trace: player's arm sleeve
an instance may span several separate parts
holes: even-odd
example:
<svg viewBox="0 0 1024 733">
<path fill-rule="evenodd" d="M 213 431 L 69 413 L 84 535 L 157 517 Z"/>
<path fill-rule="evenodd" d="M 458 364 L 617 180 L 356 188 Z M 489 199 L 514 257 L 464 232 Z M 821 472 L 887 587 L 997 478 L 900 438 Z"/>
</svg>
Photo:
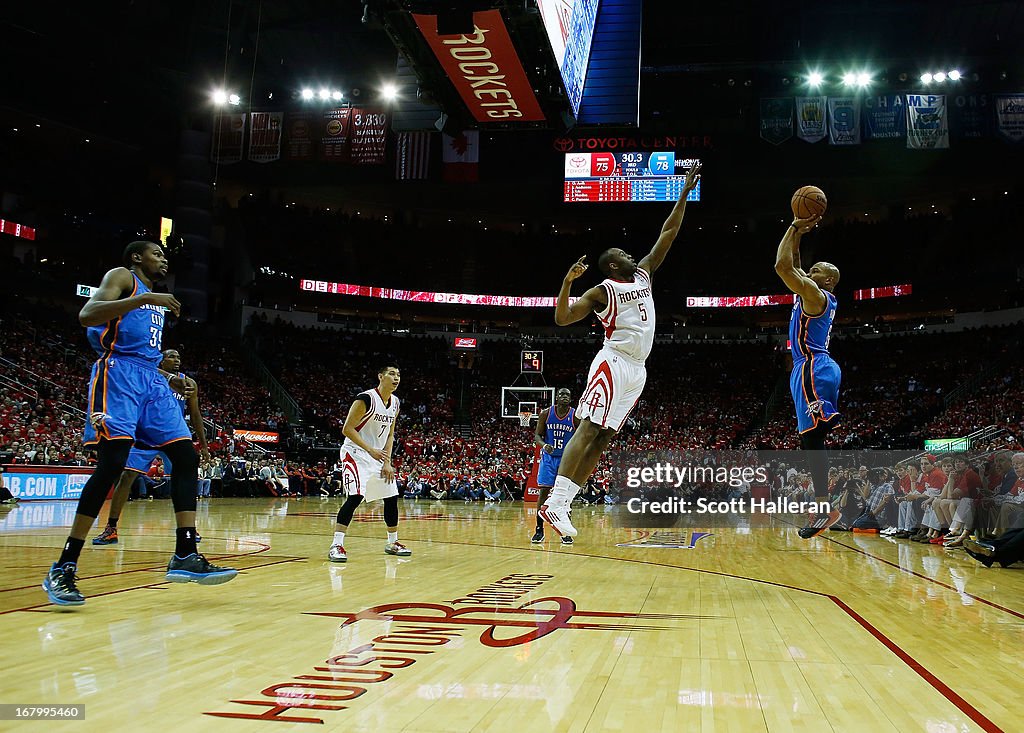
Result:
<svg viewBox="0 0 1024 733">
<path fill-rule="evenodd" d="M 563 326 L 578 322 L 586 318 L 590 313 L 599 311 L 607 305 L 607 298 L 604 286 L 597 285 L 588 290 L 577 300 L 568 304 L 564 309 L 556 308 L 555 320 L 557 325 Z"/>
</svg>

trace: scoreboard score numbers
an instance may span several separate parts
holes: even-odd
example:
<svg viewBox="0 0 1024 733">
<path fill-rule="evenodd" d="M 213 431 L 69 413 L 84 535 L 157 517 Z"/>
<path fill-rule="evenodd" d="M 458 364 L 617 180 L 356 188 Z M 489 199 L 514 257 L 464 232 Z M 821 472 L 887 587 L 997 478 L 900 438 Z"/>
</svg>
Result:
<svg viewBox="0 0 1024 733">
<path fill-rule="evenodd" d="M 637 152 L 619 152 L 569 153 L 565 154 L 564 202 L 643 202 L 647 201 L 674 202 L 681 196 L 686 173 L 700 160 L 691 158 L 681 159 L 673 151 Z M 701 181 L 687 196 L 687 201 L 701 201 Z"/>
<path fill-rule="evenodd" d="M 543 373 L 543 351 L 533 351 L 523 350 L 521 353 L 522 358 L 521 369 L 521 373 Z"/>
</svg>

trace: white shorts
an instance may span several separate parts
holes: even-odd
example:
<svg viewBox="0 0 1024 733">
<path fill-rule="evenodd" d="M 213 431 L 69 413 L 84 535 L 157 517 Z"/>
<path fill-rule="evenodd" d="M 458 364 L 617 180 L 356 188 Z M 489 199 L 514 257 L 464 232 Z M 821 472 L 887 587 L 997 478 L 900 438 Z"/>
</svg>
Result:
<svg viewBox="0 0 1024 733">
<path fill-rule="evenodd" d="M 620 354 L 606 346 L 596 355 L 589 372 L 586 386 L 575 413 L 581 420 L 586 419 L 603 428 L 608 427 L 618 432 L 639 400 L 646 382 L 646 367 L 641 363 Z"/>
<path fill-rule="evenodd" d="M 346 448 L 341 451 L 342 475 L 342 483 L 347 495 L 361 495 L 368 502 L 399 495 L 396 481 L 387 482 L 381 476 L 382 463 L 373 459 L 366 452 L 359 449 L 350 449 Z"/>
</svg>

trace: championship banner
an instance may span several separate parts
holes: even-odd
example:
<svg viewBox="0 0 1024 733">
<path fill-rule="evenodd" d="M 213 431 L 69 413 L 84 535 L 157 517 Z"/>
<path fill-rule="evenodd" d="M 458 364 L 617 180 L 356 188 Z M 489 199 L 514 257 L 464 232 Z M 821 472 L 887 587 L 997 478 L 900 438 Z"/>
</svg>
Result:
<svg viewBox="0 0 1024 733">
<path fill-rule="evenodd" d="M 964 94 L 950 97 L 950 131 L 954 137 L 962 139 L 978 139 L 988 137 L 992 105 L 988 94 Z"/>
<path fill-rule="evenodd" d="M 1002 137 L 1012 143 L 1020 143 L 1024 138 L 1024 94 L 1001 96 L 996 97 L 996 118 L 997 130 Z"/>
<path fill-rule="evenodd" d="M 233 429 L 233 437 L 236 439 L 243 439 L 248 441 L 266 443 L 275 443 L 279 442 L 279 433 L 272 431 L 264 431 L 241 429 Z"/>
<path fill-rule="evenodd" d="M 760 137 L 771 144 L 778 145 L 791 138 L 793 134 L 793 98 L 761 98 L 760 103 Z"/>
<path fill-rule="evenodd" d="M 857 145 L 861 144 L 860 127 L 860 103 L 855 97 L 829 97 L 828 102 L 828 119 L 829 143 L 833 145 Z"/>
<path fill-rule="evenodd" d="M 809 143 L 817 143 L 826 137 L 826 96 L 814 96 L 810 97 L 795 97 L 796 107 L 797 137 Z"/>
<path fill-rule="evenodd" d="M 351 119 L 351 162 L 356 165 L 376 165 L 385 163 L 385 152 L 388 118 L 385 112 L 378 110 L 370 110 L 357 108 L 352 110 Z"/>
<path fill-rule="evenodd" d="M 288 160 L 297 161 L 309 161 L 313 159 L 314 143 L 312 114 L 305 112 L 288 114 L 287 121 L 287 134 L 285 146 L 285 155 Z"/>
<path fill-rule="evenodd" d="M 220 164 L 230 164 L 242 161 L 245 126 L 245 112 L 237 114 L 221 114 L 215 115 L 211 145 L 211 161 Z"/>
<path fill-rule="evenodd" d="M 903 138 L 906 133 L 905 99 L 903 95 L 885 95 L 883 96 L 869 96 L 865 98 L 863 104 L 864 126 L 864 138 L 868 140 L 875 139 L 890 139 Z"/>
<path fill-rule="evenodd" d="M 504 23 L 499 10 L 489 10 L 473 13 L 474 31 L 470 34 L 438 35 L 437 30 L 437 16 L 412 14 L 420 31 L 475 120 L 483 122 L 496 121 L 541 121 L 545 119 Z"/>
<path fill-rule="evenodd" d="M 907 94 L 906 98 L 907 106 L 907 149 L 947 149 L 949 145 L 949 135 L 945 95 Z"/>
<path fill-rule="evenodd" d="M 250 135 L 248 160 L 261 163 L 276 161 L 280 159 L 282 126 L 283 116 L 281 112 L 252 112 L 250 118 Z"/>
<path fill-rule="evenodd" d="M 324 110 L 322 114 L 318 134 L 320 145 L 320 160 L 335 162 L 349 162 L 350 156 L 349 138 L 351 125 L 351 108 L 346 108 Z"/>
</svg>

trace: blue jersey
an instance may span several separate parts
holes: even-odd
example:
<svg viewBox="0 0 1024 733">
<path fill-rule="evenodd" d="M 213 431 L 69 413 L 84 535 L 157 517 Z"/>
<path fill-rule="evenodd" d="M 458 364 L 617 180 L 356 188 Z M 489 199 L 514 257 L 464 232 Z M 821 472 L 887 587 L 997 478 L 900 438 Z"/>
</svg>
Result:
<svg viewBox="0 0 1024 733">
<path fill-rule="evenodd" d="M 142 305 L 102 325 L 89 327 L 87 333 L 90 344 L 100 357 L 115 356 L 127 357 L 156 367 L 162 359 L 162 335 L 165 317 L 165 307 L 150 305 Z M 152 292 L 133 272 L 134 287 L 130 295 L 134 296 Z"/>
<path fill-rule="evenodd" d="M 575 409 L 570 407 L 564 418 L 559 418 L 553 405 L 549 409 L 546 424 L 546 435 L 545 442 L 553 446 L 554 450 L 551 455 L 555 457 L 561 457 L 565 446 L 571 437 L 575 429 L 574 423 Z"/>
<path fill-rule="evenodd" d="M 824 312 L 816 316 L 810 316 L 804 312 L 800 296 L 796 297 L 789 328 L 789 336 L 791 352 L 794 363 L 798 363 L 816 354 L 828 355 L 829 342 L 837 307 L 837 300 L 833 294 L 823 290 L 827 300 Z"/>
</svg>

